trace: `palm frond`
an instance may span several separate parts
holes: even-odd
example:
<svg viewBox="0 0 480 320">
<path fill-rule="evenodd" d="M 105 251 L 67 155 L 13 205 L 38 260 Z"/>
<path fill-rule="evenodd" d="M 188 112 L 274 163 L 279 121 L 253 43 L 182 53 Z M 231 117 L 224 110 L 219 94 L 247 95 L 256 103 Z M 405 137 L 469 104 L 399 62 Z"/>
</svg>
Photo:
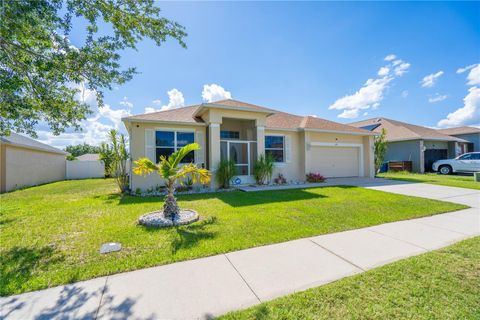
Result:
<svg viewBox="0 0 480 320">
<path fill-rule="evenodd" d="M 133 168 L 133 172 L 138 175 L 144 175 L 152 173 L 154 171 L 158 171 L 159 167 L 153 163 L 150 159 L 146 158 L 141 158 L 135 161 L 134 160 L 135 167 Z"/>
<path fill-rule="evenodd" d="M 170 165 L 172 168 L 176 168 L 180 163 L 185 156 L 189 153 L 193 151 L 199 150 L 200 148 L 199 144 L 195 143 L 191 143 L 183 147 L 175 152 L 171 155 L 169 156 L 168 161 Z"/>
<path fill-rule="evenodd" d="M 199 168 L 195 165 L 191 163 L 183 166 L 180 169 L 176 174 L 175 178 L 178 179 L 182 179 L 188 176 L 191 176 L 192 182 L 195 183 L 199 182 L 202 184 L 208 184 L 210 181 L 210 177 L 211 179 L 210 173 L 207 169 Z"/>
</svg>

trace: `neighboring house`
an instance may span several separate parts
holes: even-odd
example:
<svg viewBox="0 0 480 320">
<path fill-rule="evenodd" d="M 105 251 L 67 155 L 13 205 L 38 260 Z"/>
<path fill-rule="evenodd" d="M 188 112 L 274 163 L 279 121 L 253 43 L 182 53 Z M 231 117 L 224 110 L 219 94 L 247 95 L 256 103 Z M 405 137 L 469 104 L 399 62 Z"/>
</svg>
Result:
<svg viewBox="0 0 480 320">
<path fill-rule="evenodd" d="M 236 163 L 237 177 L 233 180 L 240 184 L 253 183 L 253 164 L 260 154 L 271 154 L 276 160 L 274 176 L 281 172 L 288 181 L 304 181 L 306 172 L 319 172 L 327 177 L 374 177 L 373 140 L 375 133 L 315 117 L 298 116 L 230 99 L 169 110 L 127 117 L 122 119 L 129 133 L 130 151 L 132 161 L 145 156 L 156 162 L 162 154 L 167 156 L 188 143 L 197 142 L 202 149 L 184 158 L 185 162 L 194 162 L 214 172 L 217 165 L 221 159 L 231 159 Z M 162 183 L 157 175 L 141 176 L 131 174 L 130 186 L 134 190 L 151 188 Z"/>
<path fill-rule="evenodd" d="M 104 162 L 100 158 L 100 154 L 85 154 L 80 156 L 76 157 L 76 160 L 71 161 L 67 161 L 66 172 L 66 179 L 80 179 L 97 178 L 101 178 L 105 177 L 105 169 Z"/>
<path fill-rule="evenodd" d="M 87 153 L 88 154 L 84 154 L 77 157 L 75 158 L 79 161 L 98 161 L 100 160 L 100 156 L 99 154 L 95 154 Z"/>
<path fill-rule="evenodd" d="M 463 139 L 468 141 L 466 148 L 461 153 L 472 152 L 480 152 L 480 128 L 464 126 L 460 127 L 445 129 L 437 130 L 441 133 Z"/>
<path fill-rule="evenodd" d="M 353 123 L 349 125 L 380 133 L 383 127 L 387 130 L 386 139 L 388 143 L 385 161 L 412 161 L 412 170 L 415 172 L 428 172 L 432 170 L 431 165 L 437 160 L 452 158 L 462 153 L 468 141 L 441 133 L 434 129 L 410 124 L 385 118 L 375 118 Z"/>
<path fill-rule="evenodd" d="M 68 153 L 24 136 L 12 132 L 10 136 L 0 136 L 0 192 L 4 192 L 26 187 L 65 179 L 66 169 L 66 156 Z"/>
</svg>

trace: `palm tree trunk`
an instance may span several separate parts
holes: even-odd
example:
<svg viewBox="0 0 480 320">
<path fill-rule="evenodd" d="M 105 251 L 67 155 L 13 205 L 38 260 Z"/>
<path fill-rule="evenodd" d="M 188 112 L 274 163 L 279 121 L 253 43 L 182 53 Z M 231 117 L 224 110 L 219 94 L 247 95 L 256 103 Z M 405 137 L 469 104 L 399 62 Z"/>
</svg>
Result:
<svg viewBox="0 0 480 320">
<path fill-rule="evenodd" d="M 173 220 L 175 216 L 179 214 L 179 210 L 180 211 L 175 198 L 174 195 L 175 188 L 174 185 L 174 181 L 172 181 L 168 180 L 166 184 L 167 188 L 167 195 L 166 195 L 164 204 L 163 209 L 163 213 L 165 218 Z"/>
</svg>

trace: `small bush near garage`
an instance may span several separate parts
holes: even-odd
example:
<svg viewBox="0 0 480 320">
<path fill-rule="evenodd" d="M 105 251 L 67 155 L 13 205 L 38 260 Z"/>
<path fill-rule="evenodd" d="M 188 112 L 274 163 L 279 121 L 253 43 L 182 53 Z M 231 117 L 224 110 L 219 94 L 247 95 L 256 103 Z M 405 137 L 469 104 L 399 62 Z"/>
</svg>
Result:
<svg viewBox="0 0 480 320">
<path fill-rule="evenodd" d="M 308 173 L 306 176 L 306 178 L 307 182 L 314 183 L 323 182 L 327 179 L 324 176 L 317 172 L 312 172 L 314 173 Z"/>
</svg>

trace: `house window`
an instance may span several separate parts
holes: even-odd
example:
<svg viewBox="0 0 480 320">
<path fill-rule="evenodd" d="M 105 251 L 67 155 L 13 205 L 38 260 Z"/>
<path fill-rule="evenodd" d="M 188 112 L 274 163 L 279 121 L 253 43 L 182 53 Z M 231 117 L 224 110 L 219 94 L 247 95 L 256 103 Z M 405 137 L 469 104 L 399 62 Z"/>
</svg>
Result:
<svg viewBox="0 0 480 320">
<path fill-rule="evenodd" d="M 163 156 L 167 157 L 179 149 L 186 145 L 194 142 L 194 132 L 166 131 L 156 131 L 155 137 L 156 153 L 156 158 L 157 164 L 160 160 L 160 156 Z M 194 153 L 190 152 L 187 156 L 183 158 L 182 163 L 187 163 L 194 162 Z"/>
<path fill-rule="evenodd" d="M 220 133 L 221 140 L 222 139 L 237 139 L 237 141 L 240 137 L 239 132 L 237 131 L 223 131 L 223 129 Z"/>
<path fill-rule="evenodd" d="M 284 137 L 282 136 L 265 136 L 265 153 L 267 156 L 270 155 L 272 156 L 275 162 L 284 162 L 284 152 L 285 148 L 284 141 Z"/>
</svg>

